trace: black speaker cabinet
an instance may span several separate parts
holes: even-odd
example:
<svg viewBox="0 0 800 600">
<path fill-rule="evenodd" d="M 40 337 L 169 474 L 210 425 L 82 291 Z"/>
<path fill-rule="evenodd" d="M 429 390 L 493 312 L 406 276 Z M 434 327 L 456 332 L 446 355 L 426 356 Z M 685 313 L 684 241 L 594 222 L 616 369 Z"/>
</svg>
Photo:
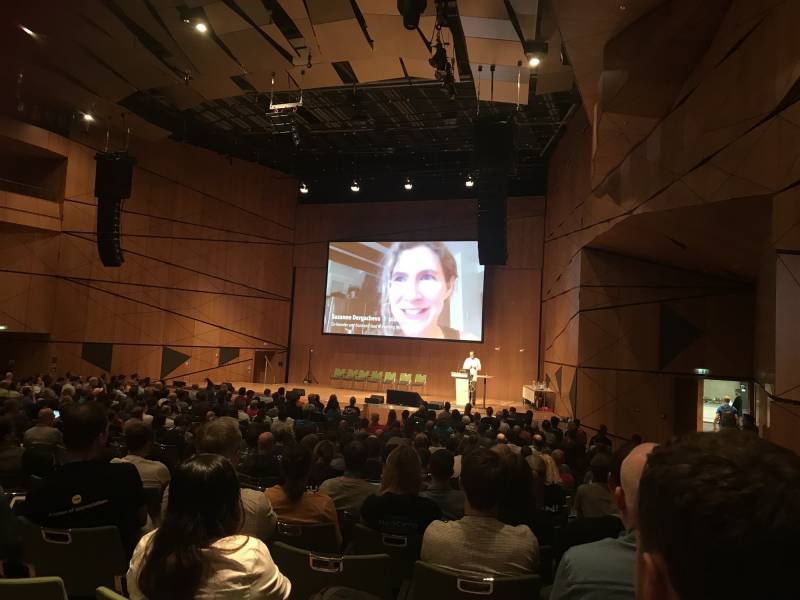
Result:
<svg viewBox="0 0 800 600">
<path fill-rule="evenodd" d="M 387 390 L 387 403 L 390 404 L 413 407 L 418 407 L 422 402 L 421 396 L 416 392 L 400 390 Z"/>
<path fill-rule="evenodd" d="M 372 395 L 370 396 L 365 398 L 365 403 L 370 404 L 383 404 L 384 402 L 384 396 L 378 395 Z"/>
<path fill-rule="evenodd" d="M 98 197 L 97 204 L 96 237 L 98 252 L 102 264 L 107 267 L 117 267 L 122 265 L 125 260 L 121 246 L 120 234 L 121 212 L 121 199 L 108 197 Z"/>
<path fill-rule="evenodd" d="M 98 253 L 103 266 L 116 267 L 121 266 L 124 260 L 120 237 L 121 217 L 121 205 L 122 199 L 130 198 L 134 160 L 125 153 L 99 153 L 95 156 L 96 164 L 95 193 L 97 200 L 96 232 Z"/>
</svg>

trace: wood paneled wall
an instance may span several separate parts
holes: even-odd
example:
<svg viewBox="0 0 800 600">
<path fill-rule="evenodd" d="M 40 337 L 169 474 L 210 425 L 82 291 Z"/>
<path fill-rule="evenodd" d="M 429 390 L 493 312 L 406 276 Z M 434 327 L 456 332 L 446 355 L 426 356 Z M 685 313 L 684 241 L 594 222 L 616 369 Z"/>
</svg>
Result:
<svg viewBox="0 0 800 600">
<path fill-rule="evenodd" d="M 474 200 L 369 204 L 301 205 L 297 208 L 295 260 L 296 274 L 292 331 L 290 376 L 293 381 L 300 381 L 306 373 L 309 347 L 314 347 L 313 374 L 320 383 L 328 383 L 333 367 L 344 367 L 428 374 L 427 393 L 439 395 L 454 395 L 454 387 L 450 372 L 459 367 L 471 349 L 481 358 L 485 374 L 495 375 L 486 392 L 489 399 L 519 400 L 523 383 L 532 381 L 537 376 L 540 290 L 544 202 L 543 198 L 511 198 L 508 203 L 508 264 L 502 267 L 487 267 L 485 279 L 484 343 L 474 343 L 321 335 L 328 240 L 424 240 L 477 239 L 476 204 Z"/>
<path fill-rule="evenodd" d="M 2 339 L 12 339 L 15 332 L 49 334 L 48 359 L 37 371 L 95 373 L 106 369 L 85 360 L 87 342 L 111 356 L 110 371 L 159 377 L 165 351 L 174 359 L 166 375 L 168 379 L 250 380 L 255 350 L 285 351 L 288 346 L 296 181 L 275 171 L 179 143 L 132 140 L 131 153 L 136 159 L 131 198 L 124 203 L 122 226 L 125 261 L 121 268 L 102 267 L 95 246 L 94 138 L 79 132 L 69 140 L 27 125 L 4 121 L 0 134 L 65 156 L 67 163 L 64 197 L 55 202 L 17 197 L 0 235 L 0 322 L 9 328 Z M 220 366 L 220 348 L 238 348 L 239 356 Z M 9 206 L 8 194 L 1 193 L 4 206 Z"/>
</svg>

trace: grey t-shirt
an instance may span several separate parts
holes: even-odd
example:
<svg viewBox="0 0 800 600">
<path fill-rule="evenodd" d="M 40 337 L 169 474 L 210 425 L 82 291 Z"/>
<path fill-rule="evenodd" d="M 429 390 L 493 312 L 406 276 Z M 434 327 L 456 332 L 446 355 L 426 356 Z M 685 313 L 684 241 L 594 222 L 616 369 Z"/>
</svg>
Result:
<svg viewBox="0 0 800 600">
<path fill-rule="evenodd" d="M 378 490 L 378 486 L 363 479 L 346 476 L 342 476 L 325 480 L 319 487 L 319 492 L 328 496 L 332 499 L 337 510 L 360 511 L 362 504 L 366 498 L 375 494 Z"/>
<path fill-rule="evenodd" d="M 425 531 L 421 554 L 421 559 L 432 564 L 459 572 L 504 576 L 513 576 L 531 574 L 537 572 L 539 560 L 539 541 L 526 525 L 513 526 L 507 525 L 492 517 L 472 516 L 464 516 L 461 520 L 447 522 L 439 521 L 432 522 Z"/>
<path fill-rule="evenodd" d="M 614 515 L 618 515 L 619 511 L 616 505 L 612 494 L 606 485 L 599 483 L 593 483 L 580 485 L 577 490 L 574 505 L 578 518 L 593 518 Z"/>
</svg>

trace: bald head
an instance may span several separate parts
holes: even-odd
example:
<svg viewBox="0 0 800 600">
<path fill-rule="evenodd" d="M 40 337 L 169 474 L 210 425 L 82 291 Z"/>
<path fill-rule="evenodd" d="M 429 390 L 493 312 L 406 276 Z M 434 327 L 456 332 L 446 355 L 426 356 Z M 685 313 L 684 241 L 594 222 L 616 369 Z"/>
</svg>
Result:
<svg viewBox="0 0 800 600">
<path fill-rule="evenodd" d="M 636 446 L 628 455 L 621 464 L 620 479 L 622 498 L 618 498 L 618 504 L 623 516 L 623 520 L 627 530 L 638 528 L 638 498 L 639 484 L 648 456 L 658 444 L 652 443 L 643 443 Z"/>
<path fill-rule="evenodd" d="M 45 426 L 52 426 L 54 422 L 54 414 L 51 408 L 43 408 L 39 410 L 37 415 L 39 424 Z"/>
<path fill-rule="evenodd" d="M 274 445 L 274 435 L 270 432 L 262 432 L 259 436 L 257 442 L 258 452 L 261 454 L 267 454 L 271 453 Z"/>
</svg>

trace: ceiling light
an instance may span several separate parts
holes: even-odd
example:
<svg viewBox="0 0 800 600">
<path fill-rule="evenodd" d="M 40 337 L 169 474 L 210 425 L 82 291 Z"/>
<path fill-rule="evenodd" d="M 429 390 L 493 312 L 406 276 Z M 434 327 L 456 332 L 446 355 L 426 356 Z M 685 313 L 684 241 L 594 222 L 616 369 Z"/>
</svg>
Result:
<svg viewBox="0 0 800 600">
<path fill-rule="evenodd" d="M 91 113 L 87 112 L 83 114 L 83 121 L 87 123 L 91 123 L 95 121 L 95 119 Z"/>
<path fill-rule="evenodd" d="M 412 190 L 413 189 L 413 185 L 409 177 L 408 179 L 408 176 L 405 180 L 404 185 L 404 189 L 408 191 Z"/>
<path fill-rule="evenodd" d="M 7 330 L 7 326 L 5 325 L 0 325 L 0 331 L 4 331 Z"/>
<path fill-rule="evenodd" d="M 468 188 L 472 188 L 475 184 L 475 183 L 471 175 L 468 175 L 465 181 L 465 186 Z"/>
<path fill-rule="evenodd" d="M 301 194 L 308 194 L 309 190 L 308 186 L 303 182 L 304 183 L 301 183 L 299 190 Z"/>
<path fill-rule="evenodd" d="M 359 192 L 360 191 L 360 187 L 358 181 L 354 179 L 351 184 L 350 186 L 350 190 L 355 193 Z"/>
<path fill-rule="evenodd" d="M 27 27 L 23 25 L 18 26 L 20 27 L 20 28 L 23 32 L 32 37 L 36 37 L 36 33 Z"/>
<path fill-rule="evenodd" d="M 537 57 L 534 56 L 529 58 L 528 63 L 529 67 L 534 68 L 538 66 L 541 62 L 541 60 Z"/>
<path fill-rule="evenodd" d="M 524 50 L 527 60 L 529 68 L 535 68 L 539 66 L 546 57 L 548 53 L 548 42 L 531 41 L 533 40 L 525 42 L 524 46 Z"/>
<path fill-rule="evenodd" d="M 628 7 L 627 6 L 623 1 L 622 3 L 620 3 L 618 8 L 619 8 L 620 11 L 626 11 Z"/>
<path fill-rule="evenodd" d="M 418 28 L 421 14 L 425 11 L 427 4 L 427 0 L 397 0 L 397 9 L 403 17 L 403 21 L 404 27 L 408 30 L 414 30 Z"/>
<path fill-rule="evenodd" d="M 201 33 L 206 33 L 208 29 L 207 24 L 201 21 L 198 21 L 194 26 L 195 30 Z"/>
</svg>

